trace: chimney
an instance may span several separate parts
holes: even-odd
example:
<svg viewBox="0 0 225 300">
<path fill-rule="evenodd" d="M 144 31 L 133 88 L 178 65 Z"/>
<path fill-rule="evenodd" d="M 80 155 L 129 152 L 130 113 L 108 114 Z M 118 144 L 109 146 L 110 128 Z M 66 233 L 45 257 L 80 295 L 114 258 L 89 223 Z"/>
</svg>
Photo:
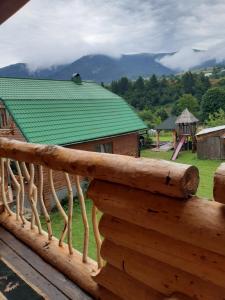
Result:
<svg viewBox="0 0 225 300">
<path fill-rule="evenodd" d="M 77 84 L 81 84 L 82 82 L 82 81 L 81 77 L 79 73 L 74 73 L 72 76 L 71 80 L 75 82 Z"/>
</svg>

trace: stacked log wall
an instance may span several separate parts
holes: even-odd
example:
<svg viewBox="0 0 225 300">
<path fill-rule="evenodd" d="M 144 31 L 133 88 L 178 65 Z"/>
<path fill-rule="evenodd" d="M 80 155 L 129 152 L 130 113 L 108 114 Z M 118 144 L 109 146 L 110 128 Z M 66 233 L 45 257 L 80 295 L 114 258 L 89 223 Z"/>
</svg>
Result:
<svg viewBox="0 0 225 300">
<path fill-rule="evenodd" d="M 215 175 L 215 190 L 220 190 L 220 202 L 201 199 L 194 195 L 187 196 L 184 189 L 181 194 L 179 179 L 172 176 L 173 184 L 173 193 L 165 186 L 160 188 L 160 183 L 155 180 L 155 172 L 152 173 L 152 182 L 154 182 L 154 190 L 137 189 L 126 184 L 118 184 L 102 180 L 93 180 L 88 190 L 88 194 L 102 214 L 99 226 L 100 232 L 104 239 L 101 249 L 101 254 L 106 263 L 103 269 L 94 279 L 102 289 L 102 296 L 100 288 L 100 299 L 105 299 L 105 293 L 114 294 L 121 299 L 150 299 L 175 299 L 184 300 L 188 299 L 203 300 L 225 300 L 225 214 L 224 197 L 221 193 L 225 184 L 225 163 L 222 171 Z M 198 177 L 193 173 L 193 181 L 189 183 L 189 187 L 196 191 L 195 183 Z M 216 183 L 219 176 L 222 184 L 219 188 Z M 179 175 L 185 177 L 184 171 L 180 171 Z M 172 165 L 170 174 L 174 174 Z"/>
</svg>

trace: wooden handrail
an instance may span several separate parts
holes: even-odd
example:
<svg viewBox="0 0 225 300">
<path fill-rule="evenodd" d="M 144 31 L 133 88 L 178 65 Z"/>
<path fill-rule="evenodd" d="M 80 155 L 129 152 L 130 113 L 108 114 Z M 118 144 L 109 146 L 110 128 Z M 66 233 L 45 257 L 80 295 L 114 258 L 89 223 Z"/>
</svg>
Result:
<svg viewBox="0 0 225 300">
<path fill-rule="evenodd" d="M 11 140 L 4 138 L 0 138 L 0 156 L 9 158 L 20 161 L 24 161 L 35 164 L 43 165 L 54 170 L 63 171 L 72 174 L 91 177 L 116 183 L 123 184 L 152 192 L 174 197 L 187 198 L 196 192 L 199 181 L 199 176 L 198 169 L 193 166 L 183 164 L 179 164 L 162 160 L 148 159 L 138 159 L 131 157 L 113 154 L 97 153 L 85 151 L 70 149 L 58 146 L 54 146 L 33 144 Z"/>
</svg>

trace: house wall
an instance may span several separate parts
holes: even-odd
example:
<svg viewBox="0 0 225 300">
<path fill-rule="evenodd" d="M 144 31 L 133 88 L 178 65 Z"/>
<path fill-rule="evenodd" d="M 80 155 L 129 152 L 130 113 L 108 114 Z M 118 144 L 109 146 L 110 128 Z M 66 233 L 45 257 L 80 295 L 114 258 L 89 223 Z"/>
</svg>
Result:
<svg viewBox="0 0 225 300">
<path fill-rule="evenodd" d="M 13 126 L 13 130 L 11 130 L 11 133 L 7 134 L 7 137 L 4 133 L 3 136 L 0 131 L 0 137 L 5 137 L 11 139 L 13 139 L 21 141 L 26 142 L 26 140 L 24 136 L 22 134 L 20 130 L 16 125 L 15 122 L 12 122 Z"/>
<path fill-rule="evenodd" d="M 68 148 L 90 151 L 95 151 L 97 145 L 100 144 L 112 143 L 112 151 L 114 154 L 118 154 L 132 156 L 137 157 L 138 155 L 138 133 L 132 133 L 124 135 L 109 138 L 101 139 L 96 141 L 92 141 L 79 144 L 76 144 L 68 146 Z"/>
<path fill-rule="evenodd" d="M 225 134 L 225 130 L 219 130 L 221 131 L 213 132 L 197 137 L 197 155 L 199 159 L 225 159 L 225 148 L 224 139 L 220 137 L 224 134 Z"/>
</svg>

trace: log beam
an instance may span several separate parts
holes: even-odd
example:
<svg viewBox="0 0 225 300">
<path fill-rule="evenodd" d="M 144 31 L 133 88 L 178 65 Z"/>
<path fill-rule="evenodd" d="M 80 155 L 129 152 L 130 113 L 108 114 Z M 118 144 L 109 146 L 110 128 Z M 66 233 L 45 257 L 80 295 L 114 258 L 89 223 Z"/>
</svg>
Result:
<svg viewBox="0 0 225 300">
<path fill-rule="evenodd" d="M 124 184 L 130 186 L 157 193 L 180 198 L 186 198 L 195 193 L 197 189 L 199 181 L 199 176 L 198 169 L 193 166 L 166 161 L 153 159 L 138 159 L 121 155 L 90 152 L 65 148 L 58 146 L 40 145 L 21 142 L 4 138 L 0 138 L 0 156 L 9 158 L 20 161 L 25 161 L 31 163 L 43 165 L 54 170 L 63 171 L 71 174 L 100 179 L 116 183 Z"/>
<path fill-rule="evenodd" d="M 186 272 L 180 270 L 180 269 L 172 267 L 167 264 L 161 262 L 116 244 L 107 240 L 104 240 L 101 251 L 102 257 L 111 265 L 135 279 L 160 292 L 167 295 L 171 295 L 175 293 L 182 293 L 189 296 L 191 299 L 196 298 L 200 300 L 209 300 L 222 299 L 225 294 L 225 289 L 203 280 L 198 277 Z"/>
<path fill-rule="evenodd" d="M 164 299 L 164 295 L 135 280 L 130 276 L 108 264 L 101 270 L 101 271 L 98 275 L 93 278 L 97 283 L 113 293 L 114 293 L 124 300 L 148 300 L 146 299 L 153 300 L 160 300 Z"/>
<path fill-rule="evenodd" d="M 105 215 L 101 218 L 99 226 L 100 232 L 104 238 L 113 242 L 118 245 L 125 247 L 139 253 L 165 263 L 169 265 L 194 275 L 202 279 L 210 282 L 221 287 L 225 288 L 225 263 L 224 256 L 215 253 L 177 240 L 152 230 L 146 229 L 108 215 Z"/>
<path fill-rule="evenodd" d="M 0 3 L 0 24 L 1 24 L 9 18 L 18 11 L 21 7 L 25 5 L 29 0 L 1 0 Z"/>
<path fill-rule="evenodd" d="M 127 186 L 115 184 L 97 180 L 93 180 L 89 186 L 88 195 L 94 202 L 97 208 L 102 212 L 145 228 L 155 230 L 172 238 L 200 247 L 207 249 L 225 256 L 225 208 L 222 204 L 212 201 L 207 201 L 196 197 L 186 200 L 181 200 L 153 194 L 149 192 L 127 187 Z"/>
</svg>

